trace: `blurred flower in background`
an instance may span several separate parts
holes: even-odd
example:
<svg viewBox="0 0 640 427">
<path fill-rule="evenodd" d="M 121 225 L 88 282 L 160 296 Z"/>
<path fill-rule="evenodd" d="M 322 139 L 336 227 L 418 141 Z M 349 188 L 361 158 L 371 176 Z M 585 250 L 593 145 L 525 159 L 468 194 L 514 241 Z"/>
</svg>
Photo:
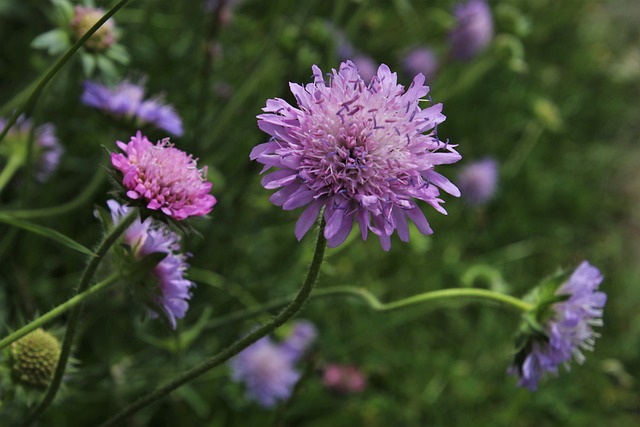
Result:
<svg viewBox="0 0 640 427">
<path fill-rule="evenodd" d="M 74 41 L 77 41 L 95 25 L 105 13 L 105 9 L 86 6 L 75 5 L 73 17 L 70 23 L 73 35 Z M 116 41 L 116 35 L 114 31 L 114 21 L 109 19 L 85 42 L 84 47 L 89 50 L 98 51 L 104 51 L 113 45 Z"/>
<path fill-rule="evenodd" d="M 382 64 L 368 86 L 351 60 L 340 65 L 339 71 L 333 70 L 330 85 L 326 84 L 323 73 L 317 66 L 313 66 L 314 82 L 305 86 L 290 84 L 300 108 L 294 108 L 281 98 L 270 99 L 258 119 L 260 129 L 272 136 L 270 141 L 256 146 L 250 154 L 250 158 L 264 164 L 263 173 L 273 167 L 280 168 L 262 178 L 262 185 L 267 189 L 281 188 L 269 200 L 286 211 L 306 206 L 295 227 L 296 238 L 301 239 L 311 227 L 323 206 L 326 223 L 324 233 L 330 248 L 340 245 L 351 232 L 354 220 L 358 222 L 363 239 L 367 239 L 368 229 L 377 235 L 384 250 L 390 250 L 390 236 L 396 229 L 402 241 L 409 241 L 408 218 L 412 220 L 423 234 L 432 234 L 431 229 L 424 215 L 412 198 L 425 201 L 441 213 L 445 213 L 438 187 L 457 197 L 460 192 L 449 180 L 435 171 L 434 166 L 457 162 L 461 157 L 452 146 L 439 140 L 433 129 L 446 118 L 441 114 L 442 104 L 433 105 L 425 109 L 420 109 L 419 102 L 428 92 L 422 75 L 416 76 L 407 91 L 397 83 L 397 75 Z"/>
<path fill-rule="evenodd" d="M 135 284 L 133 290 L 152 310 L 151 317 L 156 317 L 160 314 L 167 319 L 172 328 L 176 329 L 176 320 L 184 317 L 188 308 L 188 303 L 194 283 L 184 278 L 184 274 L 188 266 L 186 262 L 187 255 L 180 253 L 180 236 L 170 230 L 166 224 L 147 217 L 143 222 L 138 217 L 125 232 L 122 239 L 129 251 L 128 255 L 132 256 L 134 260 L 139 260 L 153 253 L 163 253 L 167 255 L 151 270 L 149 277 L 142 282 L 142 286 Z M 129 213 L 129 208 L 109 199 L 107 203 L 115 226 Z"/>
<path fill-rule="evenodd" d="M 170 143 L 168 138 L 158 141 L 154 146 L 139 130 L 136 135 L 131 137 L 129 144 L 117 140 L 117 145 L 124 153 L 111 153 L 111 164 L 122 173 L 123 179 L 122 183 L 126 190 L 126 195 L 129 199 L 138 200 L 148 209 L 161 212 L 174 219 L 180 221 L 192 216 L 202 216 L 208 214 L 216 203 L 216 198 L 209 193 L 213 184 L 207 180 L 207 168 L 198 169 L 196 160 L 190 155 L 176 148 Z"/>
<path fill-rule="evenodd" d="M 245 349 L 230 361 L 231 376 L 234 381 L 244 383 L 248 398 L 267 408 L 273 407 L 280 401 L 285 401 L 290 397 L 294 387 L 300 378 L 300 374 L 295 368 L 295 364 L 302 356 L 316 336 L 316 328 L 309 322 L 300 320 L 295 323 L 291 334 L 283 343 L 275 343 L 268 337 L 263 337 Z"/>
<path fill-rule="evenodd" d="M 454 27 L 449 34 L 449 43 L 450 53 L 453 58 L 459 60 L 469 60 L 484 50 L 489 44 L 493 36 L 493 20 L 489 6 L 484 0 L 470 0 L 466 3 L 455 6 L 454 13 L 456 22 Z"/>
<path fill-rule="evenodd" d="M 412 77 L 420 73 L 424 75 L 427 83 L 433 80 L 438 72 L 439 62 L 437 55 L 433 49 L 425 46 L 419 46 L 411 49 L 404 55 L 401 62 L 404 71 L 407 75 Z"/>
<path fill-rule="evenodd" d="M 111 114 L 115 116 L 132 120 L 136 126 L 140 126 L 149 124 L 178 136 L 183 136 L 182 121 L 172 105 L 166 103 L 161 95 L 144 100 L 145 90 L 143 83 L 135 83 L 125 80 L 112 88 L 92 81 L 85 81 L 83 85 L 84 90 L 81 99 L 84 104 Z"/>
<path fill-rule="evenodd" d="M 40 182 L 45 182 L 53 173 L 57 168 L 64 153 L 64 148 L 59 142 L 55 134 L 55 126 L 49 122 L 33 128 L 33 121 L 21 115 L 8 132 L 5 138 L 0 145 L 0 155 L 7 158 L 8 161 L 13 161 L 19 166 L 23 166 L 27 159 L 27 154 L 29 139 L 32 133 L 34 140 L 32 158 L 35 159 L 35 177 Z M 7 120 L 0 117 L 0 130 L 6 126 Z"/>
<path fill-rule="evenodd" d="M 323 371 L 323 383 L 325 387 L 333 391 L 344 394 L 355 394 L 363 392 L 367 384 L 367 379 L 363 372 L 356 367 L 352 365 L 328 364 Z"/>
<path fill-rule="evenodd" d="M 584 260 L 567 280 L 553 292 L 551 287 L 541 288 L 538 304 L 543 310 L 540 316 L 543 326 L 525 328 L 524 337 L 525 343 L 516 355 L 514 364 L 509 368 L 509 373 L 520 377 L 518 384 L 535 392 L 539 381 L 546 371 L 558 375 L 558 367 L 562 364 L 569 370 L 569 362 L 574 358 L 580 365 L 586 360 L 582 350 L 592 351 L 598 334 L 593 331 L 593 326 L 603 326 L 602 313 L 607 297 L 605 293 L 597 291 L 603 277 L 599 270 Z"/>
<path fill-rule="evenodd" d="M 470 163 L 461 168 L 458 178 L 458 184 L 462 198 L 472 205 L 478 205 L 486 203 L 492 198 L 496 190 L 498 182 L 498 162 L 492 158 L 486 158 L 482 160 Z"/>
</svg>

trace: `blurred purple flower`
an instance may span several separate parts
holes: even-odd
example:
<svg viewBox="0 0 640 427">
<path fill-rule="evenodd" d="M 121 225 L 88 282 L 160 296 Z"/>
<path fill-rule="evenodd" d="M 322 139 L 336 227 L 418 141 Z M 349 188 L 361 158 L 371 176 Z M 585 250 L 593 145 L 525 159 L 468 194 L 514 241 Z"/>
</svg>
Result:
<svg viewBox="0 0 640 427">
<path fill-rule="evenodd" d="M 581 350 L 593 351 L 595 340 L 599 335 L 593 331 L 592 326 L 602 326 L 602 312 L 607 299 L 606 294 L 597 290 L 603 279 L 599 270 L 591 265 L 587 261 L 583 261 L 566 282 L 557 289 L 556 296 L 569 295 L 568 299 L 552 305 L 552 312 L 545 326 L 546 339 L 540 339 L 532 341 L 527 349 L 528 353 L 521 363 L 512 365 L 509 370 L 509 374 L 520 376 L 518 385 L 529 388 L 532 392 L 536 390 L 539 380 L 546 371 L 557 376 L 558 368 L 562 363 L 569 370 L 569 363 L 572 358 L 581 364 L 586 360 Z"/>
<path fill-rule="evenodd" d="M 364 374 L 357 368 L 355 366 L 349 365 L 329 364 L 324 368 L 323 377 L 323 383 L 325 387 L 334 391 L 345 394 L 352 394 L 361 393 L 366 387 L 367 380 Z"/>
<path fill-rule="evenodd" d="M 245 349 L 230 361 L 233 381 L 245 383 L 248 398 L 256 401 L 263 407 L 273 407 L 279 401 L 287 400 L 291 395 L 294 387 L 301 375 L 294 369 L 294 362 L 287 351 L 280 346 L 274 343 L 267 337 L 264 337 Z"/>
<path fill-rule="evenodd" d="M 420 73 L 424 75 L 427 82 L 430 82 L 436 75 L 438 70 L 439 64 L 438 58 L 435 52 L 430 47 L 415 47 L 408 52 L 402 59 L 402 65 L 405 73 L 411 76 L 414 76 Z"/>
<path fill-rule="evenodd" d="M 300 320 L 293 325 L 293 330 L 286 340 L 281 343 L 282 350 L 289 353 L 290 358 L 294 361 L 299 360 L 304 354 L 307 349 L 315 339 L 317 335 L 317 331 L 315 327 L 310 321 Z"/>
<path fill-rule="evenodd" d="M 494 194 L 497 187 L 498 179 L 498 164 L 493 158 L 486 158 L 485 159 L 467 164 L 461 170 L 458 176 L 458 183 L 462 198 L 472 205 L 476 205 L 483 204 L 489 201 Z"/>
<path fill-rule="evenodd" d="M 493 36 L 493 21 L 490 8 L 485 0 L 470 0 L 465 4 L 459 4 L 455 7 L 454 13 L 456 20 L 456 24 L 449 34 L 449 42 L 451 55 L 456 59 L 461 60 L 467 60 L 473 58 L 487 47 Z"/>
<path fill-rule="evenodd" d="M 353 57 L 352 60 L 352 64 L 357 68 L 357 72 L 367 86 L 371 82 L 372 78 L 376 75 L 377 71 L 377 65 L 375 61 L 370 57 L 365 55 L 360 54 Z"/>
<path fill-rule="evenodd" d="M 145 90 L 143 84 L 137 84 L 125 80 L 112 89 L 104 85 L 87 80 L 83 85 L 84 89 L 81 99 L 85 105 L 102 110 L 108 113 L 137 121 L 139 125 L 149 124 L 178 136 L 183 135 L 182 121 L 173 107 L 165 103 L 162 97 L 159 96 L 144 100 Z"/>
<path fill-rule="evenodd" d="M 136 135 L 132 137 L 128 144 L 117 140 L 117 145 L 124 153 L 111 153 L 111 161 L 113 166 L 123 174 L 123 185 L 127 190 L 126 195 L 131 199 L 144 201 L 148 209 L 161 211 L 168 216 L 177 220 L 182 220 L 191 216 L 200 216 L 208 214 L 216 203 L 216 198 L 208 193 L 213 185 L 206 180 L 207 168 L 198 169 L 196 160 L 190 155 L 176 148 L 169 141 L 168 137 L 153 145 L 139 130 Z"/>
<path fill-rule="evenodd" d="M 195 284 L 184 278 L 184 273 L 188 266 L 186 262 L 186 256 L 178 252 L 180 248 L 180 237 L 169 229 L 165 224 L 148 217 L 143 221 L 136 219 L 123 235 L 123 242 L 130 250 L 135 259 L 141 259 L 150 254 L 159 252 L 168 254 L 151 271 L 151 305 L 162 311 L 168 320 L 172 328 L 176 329 L 176 318 L 180 319 L 184 317 L 188 307 L 188 301 L 191 296 L 190 290 Z M 114 225 L 119 223 L 129 210 L 128 206 L 122 206 L 113 199 L 106 202 L 110 209 Z M 152 310 L 151 317 L 157 317 L 158 313 Z"/>
<path fill-rule="evenodd" d="M 351 231 L 354 220 L 358 222 L 363 239 L 367 239 L 368 229 L 376 234 L 385 250 L 390 250 L 390 236 L 396 228 L 402 241 L 409 241 L 408 217 L 424 235 L 433 233 L 427 220 L 413 198 L 425 201 L 441 213 L 447 213 L 441 206 L 438 187 L 455 196 L 459 195 L 458 189 L 443 176 L 433 170 L 436 165 L 454 163 L 461 158 L 451 145 L 439 141 L 434 128 L 446 118 L 441 114 L 442 104 L 433 105 L 425 109 L 420 109 L 419 100 L 428 93 L 423 76 L 417 75 L 406 92 L 386 65 L 381 65 L 369 85 L 365 84 L 353 63 L 349 61 L 341 64 L 339 71 L 333 70 L 328 86 L 318 66 L 313 66 L 314 82 L 305 86 L 291 83 L 290 87 L 300 108 L 293 107 L 280 98 L 270 99 L 258 119 L 260 129 L 272 136 L 269 142 L 258 145 L 251 151 L 250 158 L 264 164 L 263 173 L 273 167 L 280 169 L 266 175 L 261 182 L 266 189 L 281 188 L 269 200 L 286 211 L 306 206 L 295 227 L 296 238 L 301 239 L 311 227 L 323 206 L 326 223 L 324 234 L 331 248 L 343 243 Z"/>
<path fill-rule="evenodd" d="M 39 182 L 45 182 L 53 173 L 57 168 L 64 153 L 64 148 L 59 142 L 55 134 L 55 126 L 50 123 L 45 123 L 33 129 L 34 147 L 34 158 L 36 159 L 35 176 Z M 6 136 L 6 141 L 3 141 L 9 149 L 7 155 L 11 155 L 11 152 L 19 153 L 15 155 L 25 156 L 26 152 L 25 148 L 28 143 L 33 126 L 32 120 L 21 115 L 8 132 Z M 4 118 L 0 118 L 0 130 L 2 130 L 8 121 Z"/>
</svg>

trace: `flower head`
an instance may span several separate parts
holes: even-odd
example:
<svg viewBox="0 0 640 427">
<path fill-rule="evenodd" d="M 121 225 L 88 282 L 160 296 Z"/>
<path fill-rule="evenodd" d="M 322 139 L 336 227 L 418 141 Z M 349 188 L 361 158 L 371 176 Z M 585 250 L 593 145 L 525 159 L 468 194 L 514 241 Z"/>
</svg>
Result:
<svg viewBox="0 0 640 427">
<path fill-rule="evenodd" d="M 362 392 L 365 389 L 367 381 L 366 377 L 357 367 L 350 365 L 329 364 L 324 368 L 323 375 L 323 382 L 324 386 L 331 390 L 344 394 L 353 394 Z"/>
<path fill-rule="evenodd" d="M 498 166 L 496 161 L 491 158 L 486 158 L 482 160 L 468 164 L 462 168 L 458 176 L 458 184 L 461 191 L 461 195 L 469 204 L 476 205 L 485 203 L 490 200 L 495 192 L 498 181 Z"/>
<path fill-rule="evenodd" d="M 93 7 L 76 5 L 73 17 L 70 24 L 74 36 L 77 41 L 79 39 L 104 16 L 105 12 L 103 9 Z M 95 51 L 102 51 L 112 46 L 116 41 L 113 19 L 109 19 L 86 41 L 84 45 L 87 49 Z"/>
<path fill-rule="evenodd" d="M 427 82 L 431 81 L 435 76 L 438 70 L 439 64 L 438 58 L 435 52 L 430 47 L 416 47 L 407 52 L 406 54 L 402 59 L 403 68 L 407 74 L 413 76 L 421 73 L 424 75 Z"/>
<path fill-rule="evenodd" d="M 293 328 L 289 336 L 281 344 L 283 351 L 288 352 L 292 360 L 297 361 L 302 357 L 307 349 L 315 339 L 317 335 L 317 331 L 315 327 L 310 321 L 300 320 L 293 325 Z"/>
<path fill-rule="evenodd" d="M 102 110 L 115 116 L 135 120 L 137 124 L 142 125 L 149 124 L 178 136 L 183 134 L 182 121 L 173 107 L 165 103 L 163 97 L 158 96 L 144 100 L 145 90 L 143 83 L 134 83 L 126 80 L 112 88 L 92 81 L 87 81 L 83 84 L 84 89 L 81 99 L 85 105 Z"/>
<path fill-rule="evenodd" d="M 117 145 L 124 153 L 111 153 L 111 159 L 112 165 L 123 174 L 123 184 L 127 190 L 126 195 L 131 199 L 143 201 L 148 209 L 156 211 L 161 211 L 168 216 L 177 220 L 182 220 L 191 216 L 200 216 L 208 214 L 216 203 L 215 197 L 209 194 L 212 184 L 206 180 L 206 167 L 198 170 L 196 160 L 191 156 L 176 148 L 170 143 L 168 138 L 159 141 L 154 145 L 140 131 L 126 144 L 117 140 Z"/>
<path fill-rule="evenodd" d="M 298 109 L 281 99 L 270 99 L 258 119 L 259 128 L 272 136 L 269 141 L 255 147 L 249 157 L 265 165 L 263 172 L 273 167 L 280 168 L 262 178 L 262 185 L 268 189 L 280 188 L 269 200 L 287 211 L 306 206 L 296 225 L 296 236 L 299 240 L 311 227 L 323 206 L 326 223 L 324 234 L 331 248 L 340 245 L 351 231 L 354 220 L 358 222 L 364 240 L 370 230 L 376 234 L 385 250 L 390 249 L 390 236 L 396 228 L 402 241 L 409 241 L 408 218 L 412 219 L 423 234 L 433 233 L 427 221 L 414 199 L 423 200 L 442 213 L 447 213 L 440 205 L 438 187 L 455 196 L 459 195 L 458 189 L 433 169 L 437 165 L 456 162 L 461 158 L 451 145 L 441 142 L 434 131 L 426 133 L 445 120 L 440 103 L 421 110 L 418 101 L 429 93 L 421 74 L 417 75 L 407 90 L 397 83 L 397 76 L 383 63 L 367 86 L 352 62 L 341 63 L 339 71 L 333 70 L 328 85 L 318 66 L 313 66 L 314 82 L 305 86 L 291 83 L 290 87 L 298 103 Z"/>
<path fill-rule="evenodd" d="M 50 123 L 46 123 L 39 126 L 34 129 L 32 121 L 21 115 L 9 131 L 4 142 L 6 148 L 6 152 L 0 148 L 0 153 L 9 156 L 15 155 L 22 157 L 26 162 L 27 150 L 27 145 L 33 129 L 34 148 L 34 157 L 37 161 L 35 169 L 35 173 L 36 179 L 40 182 L 45 182 L 53 173 L 57 168 L 64 153 L 64 148 L 59 142 L 55 134 L 55 126 Z M 3 129 L 7 122 L 5 118 L 0 118 L 0 129 Z"/>
<path fill-rule="evenodd" d="M 516 362 L 510 367 L 509 372 L 520 377 L 518 385 L 526 387 L 533 391 L 537 389 L 537 384 L 545 372 L 558 374 L 558 368 L 562 363 L 568 370 L 570 360 L 574 359 L 581 364 L 586 360 L 582 350 L 592 350 L 598 334 L 593 331 L 593 326 L 602 326 L 602 313 L 606 300 L 606 294 L 597 290 L 603 278 L 599 270 L 591 265 L 587 261 L 583 261 L 566 282 L 556 290 L 555 296 L 567 298 L 552 305 L 551 312 L 544 326 L 544 336 L 532 335 L 521 352 L 516 355 Z"/>
<path fill-rule="evenodd" d="M 449 34 L 449 42 L 451 54 L 455 59 L 462 60 L 467 60 L 473 58 L 487 47 L 493 36 L 493 21 L 490 8 L 485 0 L 470 0 L 465 4 L 458 4 L 455 9 L 454 13 L 456 20 L 456 24 Z"/>
<path fill-rule="evenodd" d="M 186 262 L 186 255 L 179 253 L 180 247 L 180 237 L 169 229 L 165 224 L 148 217 L 143 221 L 136 219 L 123 235 L 123 242 L 129 249 L 136 261 L 157 252 L 168 254 L 151 270 L 148 289 L 151 294 L 151 305 L 162 312 L 168 320 L 174 330 L 176 327 L 176 320 L 184 317 L 188 307 L 188 301 L 191 296 L 190 290 L 195 284 L 184 278 L 184 273 L 188 266 Z M 130 208 L 121 205 L 112 199 L 107 202 L 110 209 L 114 224 L 119 223 L 128 212 Z M 152 317 L 157 317 L 158 313 L 152 311 Z"/>
<path fill-rule="evenodd" d="M 295 369 L 290 354 L 267 337 L 263 337 L 247 348 L 231 360 L 232 380 L 245 383 L 248 397 L 256 401 L 263 407 L 273 407 L 277 402 L 288 399 L 291 395 L 293 388 L 301 376 Z"/>
<path fill-rule="evenodd" d="M 10 348 L 11 368 L 13 377 L 17 381 L 28 386 L 40 388 L 46 388 L 51 380 L 60 356 L 60 343 L 56 337 L 40 328 L 38 328 L 22 338 L 12 343 Z"/>
</svg>

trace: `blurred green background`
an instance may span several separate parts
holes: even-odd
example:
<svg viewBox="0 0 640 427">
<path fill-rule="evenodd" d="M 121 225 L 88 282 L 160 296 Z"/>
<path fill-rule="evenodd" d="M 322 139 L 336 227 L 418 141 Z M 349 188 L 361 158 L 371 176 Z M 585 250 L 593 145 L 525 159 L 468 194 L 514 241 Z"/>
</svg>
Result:
<svg viewBox="0 0 640 427">
<path fill-rule="evenodd" d="M 492 305 L 431 304 L 385 314 L 374 313 L 352 298 L 310 301 L 299 316 L 315 323 L 320 334 L 308 361 L 312 371 L 285 410 L 267 411 L 244 399 L 242 387 L 230 381 L 227 366 L 216 369 L 141 412 L 127 426 L 245 426 L 277 424 L 303 426 L 640 426 L 640 295 L 638 257 L 640 182 L 640 4 L 632 0 L 490 0 L 495 30 L 491 46 L 468 62 L 445 61 L 454 0 L 244 1 L 233 3 L 222 21 L 203 1 L 134 0 L 114 17 L 132 62 L 119 70 L 124 78 L 145 75 L 150 94 L 163 92 L 184 120 L 185 135 L 173 141 L 208 166 L 218 203 L 208 220 L 194 222 L 201 235 L 185 237 L 197 285 L 187 314 L 175 334 L 158 321 L 147 321 L 145 311 L 123 291 L 109 292 L 88 303 L 74 353 L 76 370 L 66 378 L 64 391 L 42 420 L 41 426 L 93 426 L 144 393 L 226 346 L 256 323 L 252 320 L 213 328 L 214 319 L 251 305 L 288 295 L 297 289 L 313 252 L 311 235 L 298 244 L 292 231 L 299 212 L 285 212 L 269 203 L 269 192 L 260 186 L 259 165 L 249 161 L 250 149 L 268 138 L 256 128 L 256 117 L 268 98 L 281 97 L 294 103 L 287 82 L 308 83 L 313 63 L 327 71 L 338 66 L 336 33 L 339 29 L 358 51 L 398 71 L 403 85 L 412 80 L 400 70 L 402 57 L 410 47 L 427 43 L 443 57 L 440 71 L 430 83 L 433 101 L 443 103 L 447 119 L 438 131 L 457 146 L 464 160 L 440 170 L 453 180 L 465 163 L 491 156 L 500 163 L 498 194 L 485 206 L 472 208 L 460 200 L 445 195 L 448 217 L 424 207 L 435 234 L 425 237 L 412 228 L 412 241 L 406 245 L 394 236 L 390 253 L 384 252 L 375 238 L 363 243 L 355 231 L 344 245 L 328 251 L 319 286 L 352 285 L 366 288 L 387 302 L 434 289 L 467 286 L 489 288 L 520 296 L 558 268 L 573 269 L 585 258 L 604 272 L 603 290 L 609 295 L 601 336 L 585 364 L 542 382 L 536 393 L 516 388 L 516 379 L 507 375 L 518 318 L 514 312 Z M 73 198 L 108 160 L 102 145 L 113 151 L 115 139 L 126 141 L 136 131 L 80 104 L 82 69 L 72 60 L 45 91 L 31 113 L 38 122 L 53 122 L 67 153 L 52 180 L 24 191 L 16 184 L 0 196 L 0 209 L 55 206 Z M 0 322 L 3 334 L 67 299 L 85 262 L 81 255 L 35 235 L 0 225 Z M 5 103 L 39 76 L 54 59 L 28 46 L 36 36 L 52 28 L 50 3 L 36 0 L 0 0 L 0 102 Z M 91 247 L 102 233 L 92 213 L 95 205 L 104 206 L 110 188 L 106 181 L 88 202 L 70 214 L 37 220 Z M 316 368 L 327 362 L 355 364 L 368 375 L 368 388 L 360 395 L 338 396 L 324 389 Z M 160 131 L 148 129 L 150 139 L 165 137 Z"/>
</svg>

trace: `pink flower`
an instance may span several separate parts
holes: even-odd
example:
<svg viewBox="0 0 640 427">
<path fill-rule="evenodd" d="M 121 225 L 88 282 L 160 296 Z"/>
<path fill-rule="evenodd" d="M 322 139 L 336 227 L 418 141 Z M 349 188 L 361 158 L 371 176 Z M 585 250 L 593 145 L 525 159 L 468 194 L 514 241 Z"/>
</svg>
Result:
<svg viewBox="0 0 640 427">
<path fill-rule="evenodd" d="M 193 157 L 178 149 L 165 138 L 154 145 L 139 131 L 127 144 L 117 140 L 118 147 L 125 153 L 111 153 L 111 164 L 123 174 L 123 185 L 127 190 L 126 194 L 129 198 L 146 202 L 146 207 L 155 211 L 159 210 L 168 216 L 176 220 L 182 220 L 191 216 L 200 216 L 208 214 L 216 203 L 216 198 L 209 193 L 213 184 L 206 180 L 206 167 L 198 170 L 196 161 Z"/>
<path fill-rule="evenodd" d="M 331 390 L 346 394 L 353 393 L 361 393 L 365 389 L 367 380 L 364 374 L 357 368 L 351 365 L 328 364 L 324 370 L 323 377 L 323 384 Z"/>
</svg>

